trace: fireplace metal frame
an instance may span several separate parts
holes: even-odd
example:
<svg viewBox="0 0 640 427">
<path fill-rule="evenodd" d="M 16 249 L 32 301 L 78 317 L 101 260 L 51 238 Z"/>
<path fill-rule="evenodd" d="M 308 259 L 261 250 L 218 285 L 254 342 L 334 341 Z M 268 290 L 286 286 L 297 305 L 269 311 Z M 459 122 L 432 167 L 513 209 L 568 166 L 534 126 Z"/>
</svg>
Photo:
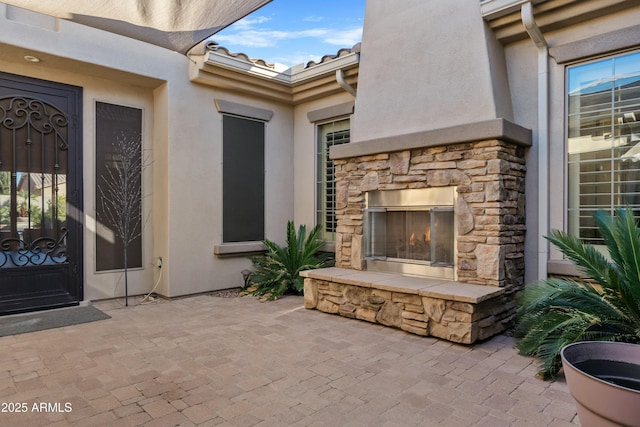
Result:
<svg viewBox="0 0 640 427">
<path fill-rule="evenodd" d="M 365 217 L 370 213 L 385 211 L 413 211 L 417 210 L 432 211 L 443 209 L 454 211 L 454 224 L 453 266 L 432 265 L 430 262 L 410 259 L 369 256 L 364 257 L 366 270 L 396 273 L 408 275 L 439 278 L 447 280 L 457 280 L 457 246 L 455 242 L 457 235 L 457 222 L 455 218 L 455 208 L 457 197 L 457 193 L 455 185 L 446 187 L 435 187 L 418 189 L 384 190 L 369 191 L 365 195 Z M 364 230 L 365 247 L 369 246 L 369 232 Z M 369 221 L 365 219 L 365 229 Z"/>
</svg>

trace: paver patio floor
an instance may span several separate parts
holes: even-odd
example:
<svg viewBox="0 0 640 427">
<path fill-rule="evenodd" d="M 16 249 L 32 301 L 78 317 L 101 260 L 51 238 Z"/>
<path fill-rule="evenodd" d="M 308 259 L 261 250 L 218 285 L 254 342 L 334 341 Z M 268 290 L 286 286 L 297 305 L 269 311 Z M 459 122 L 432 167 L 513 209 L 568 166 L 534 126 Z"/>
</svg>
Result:
<svg viewBox="0 0 640 427">
<path fill-rule="evenodd" d="M 110 315 L 112 319 L 63 328 L 0 338 L 0 425 L 151 426 L 202 425 L 247 426 L 576 426 L 575 405 L 563 380 L 551 383 L 535 379 L 536 361 L 516 355 L 511 337 L 500 336 L 473 346 L 464 346 L 302 308 L 302 297 L 289 297 L 263 304 L 252 297 L 226 298 L 203 295 L 123 308 L 120 301 L 98 302 L 96 306 Z M 16 404 L 24 404 L 26 412 L 16 413 Z"/>
</svg>

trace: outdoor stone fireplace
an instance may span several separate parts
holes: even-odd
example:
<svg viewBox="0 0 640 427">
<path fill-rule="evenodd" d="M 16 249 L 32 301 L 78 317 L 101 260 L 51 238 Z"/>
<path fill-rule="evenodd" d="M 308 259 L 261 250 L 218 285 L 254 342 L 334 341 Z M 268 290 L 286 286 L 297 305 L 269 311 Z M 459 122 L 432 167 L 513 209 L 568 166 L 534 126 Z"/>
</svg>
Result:
<svg viewBox="0 0 640 427">
<path fill-rule="evenodd" d="M 456 196 L 456 186 L 417 189 L 377 190 L 365 192 L 365 201 L 363 234 L 365 266 L 367 270 L 391 272 L 441 278 L 455 279 L 455 237 L 454 204 Z"/>
<path fill-rule="evenodd" d="M 422 147 L 352 156 L 353 146 L 334 153 L 337 199 L 336 267 L 305 272 L 305 307 L 391 326 L 421 335 L 441 337 L 456 342 L 469 343 L 492 336 L 512 326 L 516 305 L 512 295 L 523 286 L 524 276 L 525 203 L 525 171 L 524 150 L 527 145 L 510 137 L 494 137 L 434 146 L 427 140 Z"/>
<path fill-rule="evenodd" d="M 363 243 L 366 196 L 371 193 L 415 189 L 438 189 L 455 187 L 456 259 L 455 278 L 460 282 L 503 287 L 509 285 L 521 286 L 524 278 L 525 196 L 524 191 L 525 181 L 524 150 L 522 146 L 498 140 L 483 141 L 409 150 L 343 159 L 334 159 L 337 197 L 337 213 L 336 266 L 361 270 L 366 268 Z"/>
</svg>

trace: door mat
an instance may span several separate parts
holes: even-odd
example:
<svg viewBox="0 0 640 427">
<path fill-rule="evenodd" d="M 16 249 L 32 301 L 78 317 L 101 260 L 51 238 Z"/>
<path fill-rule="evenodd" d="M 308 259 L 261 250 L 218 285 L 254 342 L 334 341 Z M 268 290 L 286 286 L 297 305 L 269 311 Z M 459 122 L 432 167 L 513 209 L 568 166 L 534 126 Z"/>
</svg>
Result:
<svg viewBox="0 0 640 427">
<path fill-rule="evenodd" d="M 108 319 L 111 317 L 93 306 L 79 306 L 77 307 L 46 311 L 35 312 L 24 315 L 18 315 L 7 317 L 0 317 L 0 337 L 44 330 Z"/>
</svg>

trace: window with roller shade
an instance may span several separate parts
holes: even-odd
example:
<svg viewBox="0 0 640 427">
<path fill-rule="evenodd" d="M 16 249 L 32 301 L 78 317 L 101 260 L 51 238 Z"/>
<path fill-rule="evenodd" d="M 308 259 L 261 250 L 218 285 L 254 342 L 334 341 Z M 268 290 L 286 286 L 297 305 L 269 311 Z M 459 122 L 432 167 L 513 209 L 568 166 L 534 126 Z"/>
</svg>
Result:
<svg viewBox="0 0 640 427">
<path fill-rule="evenodd" d="M 101 102 L 96 102 L 95 106 L 96 122 L 96 144 L 95 157 L 96 177 L 95 182 L 97 231 L 96 236 L 96 271 L 120 270 L 124 268 L 124 259 L 122 239 L 116 235 L 114 225 L 110 223 L 110 215 L 104 210 L 108 208 L 101 200 L 100 186 L 106 186 L 105 180 L 111 179 L 109 172 L 115 171 L 116 163 L 122 159 L 115 142 L 118 139 L 130 142 L 138 147 L 140 163 L 142 160 L 141 142 L 142 134 L 142 109 Z M 132 241 L 128 247 L 128 268 L 142 268 L 142 235 Z M 142 216 L 142 180 L 140 176 L 129 181 L 135 187 L 131 193 L 138 195 L 132 200 L 135 205 L 133 211 L 137 211 L 138 215 Z M 136 221 L 142 228 L 142 218 L 137 218 L 131 222 Z"/>
<path fill-rule="evenodd" d="M 223 115 L 223 243 L 255 241 L 263 241 L 265 236 L 264 207 L 264 186 L 265 122 L 229 115 Z"/>
</svg>

